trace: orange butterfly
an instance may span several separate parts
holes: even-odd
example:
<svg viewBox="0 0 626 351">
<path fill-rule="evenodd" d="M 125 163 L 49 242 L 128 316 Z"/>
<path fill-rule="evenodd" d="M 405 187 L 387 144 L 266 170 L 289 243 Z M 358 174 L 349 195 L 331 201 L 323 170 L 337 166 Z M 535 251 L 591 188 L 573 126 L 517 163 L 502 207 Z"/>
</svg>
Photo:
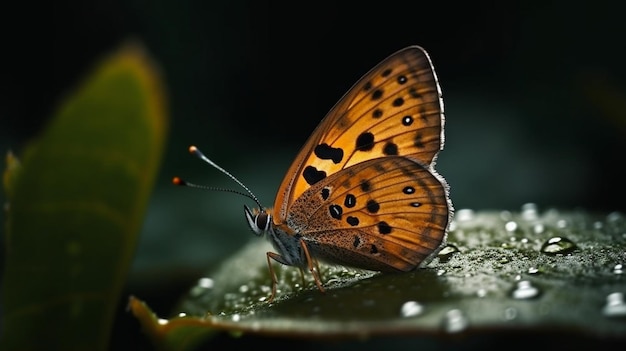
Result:
<svg viewBox="0 0 626 351">
<path fill-rule="evenodd" d="M 338 102 L 316 128 L 293 162 L 279 188 L 273 209 L 263 207 L 256 198 L 241 182 L 207 158 L 193 145 L 189 150 L 229 176 L 244 188 L 259 207 L 252 210 L 244 205 L 245 215 L 250 227 L 257 236 L 267 235 L 277 252 L 267 252 L 267 259 L 272 278 L 272 292 L 269 301 L 275 298 L 277 279 L 271 264 L 272 259 L 282 264 L 309 269 L 320 291 L 324 292 L 316 260 L 375 271 L 395 272 L 412 270 L 435 255 L 443 245 L 453 210 L 446 181 L 434 169 L 435 160 L 444 143 L 444 121 L 442 95 L 433 66 L 425 50 L 417 46 L 410 46 L 391 55 L 363 76 Z M 196 186 L 175 177 L 174 184 Z"/>
</svg>

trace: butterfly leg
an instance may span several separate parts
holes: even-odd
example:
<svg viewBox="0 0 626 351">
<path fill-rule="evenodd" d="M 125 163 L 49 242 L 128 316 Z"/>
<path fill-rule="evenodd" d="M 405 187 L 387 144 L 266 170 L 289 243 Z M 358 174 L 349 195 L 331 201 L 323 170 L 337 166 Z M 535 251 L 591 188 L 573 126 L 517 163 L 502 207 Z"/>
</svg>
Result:
<svg viewBox="0 0 626 351">
<path fill-rule="evenodd" d="M 271 263 L 271 259 L 272 259 L 282 264 L 286 264 L 284 260 L 280 255 L 273 252 L 267 252 L 266 255 L 267 257 L 267 261 L 270 273 L 272 280 L 272 290 L 270 298 L 268 299 L 268 303 L 272 302 L 276 294 L 278 280 L 275 272 Z"/>
<path fill-rule="evenodd" d="M 303 271 L 302 267 L 298 267 L 301 277 L 302 284 L 303 288 L 306 284 L 305 276 L 304 273 L 304 269 Z"/>
<path fill-rule="evenodd" d="M 303 240 L 300 240 L 300 244 L 304 252 L 308 267 L 314 278 L 316 284 L 318 288 L 321 292 L 325 292 L 325 289 L 323 287 L 320 277 L 319 270 L 319 266 L 317 261 L 312 259 L 309 252 L 308 248 Z"/>
</svg>

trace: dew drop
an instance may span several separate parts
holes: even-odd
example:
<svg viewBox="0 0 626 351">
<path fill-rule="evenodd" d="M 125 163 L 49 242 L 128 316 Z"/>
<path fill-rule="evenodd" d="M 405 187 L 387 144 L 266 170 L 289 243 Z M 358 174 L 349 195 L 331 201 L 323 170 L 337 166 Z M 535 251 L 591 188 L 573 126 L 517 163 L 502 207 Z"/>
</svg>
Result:
<svg viewBox="0 0 626 351">
<path fill-rule="evenodd" d="M 414 317 L 422 314 L 424 309 L 422 305 L 415 301 L 407 301 L 402 305 L 401 310 L 401 316 L 404 317 Z"/>
<path fill-rule="evenodd" d="M 536 220 L 538 217 L 538 208 L 536 204 L 532 203 L 527 203 L 521 206 L 521 215 L 524 220 Z"/>
<path fill-rule="evenodd" d="M 619 292 L 615 292 L 610 294 L 606 297 L 606 304 L 603 308 L 602 313 L 607 317 L 626 317 L 626 302 L 624 301 L 624 297 L 623 293 Z"/>
<path fill-rule="evenodd" d="M 213 288 L 214 284 L 214 283 L 213 279 L 207 277 L 203 277 L 198 280 L 198 284 L 197 285 L 202 288 L 207 289 Z"/>
<path fill-rule="evenodd" d="M 528 269 L 528 274 L 535 274 L 539 273 L 539 269 L 535 267 L 531 267 L 529 268 Z"/>
<path fill-rule="evenodd" d="M 512 216 L 512 213 L 510 211 L 504 210 L 499 213 L 500 218 L 504 221 L 507 221 L 511 220 Z"/>
<path fill-rule="evenodd" d="M 538 223 L 533 226 L 533 232 L 536 234 L 540 234 L 544 232 L 545 231 L 545 227 L 543 223 Z"/>
<path fill-rule="evenodd" d="M 541 250 L 542 253 L 553 255 L 560 254 L 566 254 L 571 252 L 576 249 L 576 245 L 570 240 L 564 237 L 557 236 L 549 239 L 542 245 Z"/>
<path fill-rule="evenodd" d="M 160 317 L 157 321 L 158 324 L 161 325 L 165 325 L 169 323 L 170 322 L 166 319 L 162 319 Z"/>
<path fill-rule="evenodd" d="M 475 216 L 474 210 L 470 209 L 460 209 L 456 214 L 455 216 L 456 220 L 460 222 L 472 220 Z"/>
<path fill-rule="evenodd" d="M 516 308 L 510 307 L 509 307 L 504 310 L 504 314 L 503 316 L 505 320 L 512 320 L 516 318 L 518 313 Z"/>
<path fill-rule="evenodd" d="M 447 262 L 451 258 L 453 254 L 454 254 L 460 251 L 459 250 L 455 245 L 451 244 L 447 244 L 444 248 L 439 251 L 438 256 L 440 262 Z"/>
<path fill-rule="evenodd" d="M 207 277 L 203 277 L 198 280 L 196 285 L 191 288 L 190 290 L 190 294 L 191 296 L 196 297 L 202 295 L 208 291 L 206 290 L 212 289 L 214 285 L 214 283 L 213 279 Z"/>
<path fill-rule="evenodd" d="M 444 317 L 444 328 L 446 332 L 451 333 L 455 333 L 460 332 L 466 329 L 469 323 L 467 318 L 460 309 L 452 309 L 447 312 Z"/>
<path fill-rule="evenodd" d="M 517 286 L 512 292 L 511 296 L 515 299 L 530 299 L 539 296 L 539 289 L 532 285 L 530 281 L 522 280 L 523 281 L 518 281 Z"/>
<path fill-rule="evenodd" d="M 177 316 L 181 318 L 182 318 L 187 316 L 187 314 L 183 312 L 179 312 Z"/>
<path fill-rule="evenodd" d="M 616 264 L 613 269 L 613 273 L 616 274 L 623 274 L 624 271 L 623 266 L 622 264 Z"/>
<path fill-rule="evenodd" d="M 516 229 L 517 231 L 518 226 L 517 222 L 513 221 L 509 221 L 505 223 L 505 229 L 509 232 L 514 232 Z"/>
<path fill-rule="evenodd" d="M 240 314 L 234 314 L 231 316 L 231 320 L 234 322 L 237 322 L 241 320 L 241 318 Z"/>
<path fill-rule="evenodd" d="M 623 216 L 622 213 L 615 211 L 616 212 L 612 212 L 607 215 L 607 221 L 610 223 L 615 223 L 619 222 L 623 220 Z"/>
</svg>

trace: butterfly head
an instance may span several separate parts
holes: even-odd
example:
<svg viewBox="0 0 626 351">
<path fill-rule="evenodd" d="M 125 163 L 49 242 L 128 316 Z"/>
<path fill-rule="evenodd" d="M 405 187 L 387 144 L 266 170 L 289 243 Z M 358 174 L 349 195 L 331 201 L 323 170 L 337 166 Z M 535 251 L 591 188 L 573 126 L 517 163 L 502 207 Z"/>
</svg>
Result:
<svg viewBox="0 0 626 351">
<path fill-rule="evenodd" d="M 271 215 L 267 209 L 263 209 L 255 208 L 251 210 L 248 206 L 244 205 L 244 210 L 247 221 L 250 228 L 257 236 L 260 236 L 267 232 L 271 227 Z"/>
</svg>

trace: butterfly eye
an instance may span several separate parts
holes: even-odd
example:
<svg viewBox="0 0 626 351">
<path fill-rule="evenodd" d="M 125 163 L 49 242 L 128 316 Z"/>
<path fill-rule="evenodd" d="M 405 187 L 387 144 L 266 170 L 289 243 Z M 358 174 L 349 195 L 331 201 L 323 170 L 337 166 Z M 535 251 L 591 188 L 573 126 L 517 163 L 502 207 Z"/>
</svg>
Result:
<svg viewBox="0 0 626 351">
<path fill-rule="evenodd" d="M 269 221 L 270 215 L 265 212 L 261 212 L 255 217 L 256 222 L 256 226 L 262 230 L 264 232 L 268 230 L 269 228 Z"/>
<path fill-rule="evenodd" d="M 244 209 L 246 218 L 248 222 L 250 228 L 257 236 L 261 235 L 269 229 L 270 218 L 269 214 L 263 211 L 258 211 L 258 213 L 255 213 L 249 208 L 244 204 Z"/>
</svg>

